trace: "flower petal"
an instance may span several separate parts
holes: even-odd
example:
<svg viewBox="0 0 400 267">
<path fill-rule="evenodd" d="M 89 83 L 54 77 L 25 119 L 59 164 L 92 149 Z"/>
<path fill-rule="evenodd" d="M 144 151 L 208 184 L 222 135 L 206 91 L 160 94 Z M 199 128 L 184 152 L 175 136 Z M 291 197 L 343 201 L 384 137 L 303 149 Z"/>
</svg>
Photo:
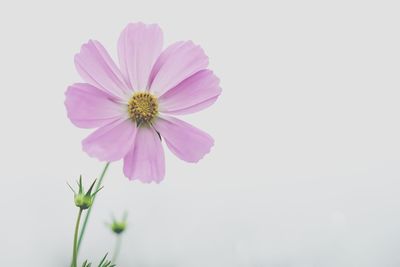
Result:
<svg viewBox="0 0 400 267">
<path fill-rule="evenodd" d="M 208 59 L 201 47 L 196 45 L 190 41 L 185 42 L 178 42 L 170 46 L 160 55 L 155 64 L 150 75 L 150 91 L 151 91 L 158 96 L 160 96 L 164 93 L 195 73 L 206 68 L 208 64 Z"/>
<path fill-rule="evenodd" d="M 191 76 L 179 84 L 162 95 L 159 99 L 159 109 L 161 112 L 173 114 L 186 114 L 203 109 L 213 104 L 221 93 L 221 89 L 219 86 L 219 79 L 209 70 L 202 70 Z"/>
<path fill-rule="evenodd" d="M 132 180 L 138 179 L 143 182 L 148 183 L 154 181 L 158 183 L 165 177 L 165 162 L 164 153 L 160 138 L 154 129 L 145 127 L 143 127 L 138 129 L 138 130 L 134 146 L 124 158 L 124 172 L 125 176 Z"/>
<path fill-rule="evenodd" d="M 156 121 L 154 125 L 155 129 L 159 132 L 164 139 L 168 147 L 176 156 L 185 161 L 190 162 L 197 162 L 204 157 L 204 155 L 208 153 L 213 145 L 214 141 L 212 137 L 206 133 L 185 122 L 175 118 L 163 116 Z"/>
<path fill-rule="evenodd" d="M 162 31 L 157 24 L 148 25 L 141 23 L 131 23 L 124 29 L 119 38 L 118 43 L 118 53 L 120 65 L 122 72 L 133 89 L 138 90 L 143 89 L 147 89 L 150 72 L 156 60 L 162 51 L 163 41 L 163 36 Z"/>
<path fill-rule="evenodd" d="M 103 46 L 97 41 L 90 40 L 90 41 L 82 46 L 80 52 L 75 57 L 75 63 L 77 70 L 83 79 L 88 83 L 113 96 L 123 99 L 125 95 L 129 94 L 129 89 L 121 73 Z"/>
<path fill-rule="evenodd" d="M 103 126 L 121 117 L 123 113 L 123 106 L 115 101 L 111 96 L 105 93 L 89 84 L 81 83 L 77 83 L 68 87 L 66 94 L 65 105 L 67 110 L 68 116 L 72 123 L 78 127 L 83 128 L 95 128 Z"/>
<path fill-rule="evenodd" d="M 129 150 L 133 145 L 137 131 L 136 124 L 129 119 L 120 119 L 100 128 L 94 132 L 82 141 L 83 150 L 91 156 L 96 158 L 102 161 L 114 161 L 118 160 L 122 158 L 127 154 Z"/>
<path fill-rule="evenodd" d="M 217 100 L 218 96 L 211 98 L 195 105 L 191 106 L 190 107 L 176 110 L 172 110 L 167 112 L 164 111 L 164 113 L 166 113 L 170 115 L 184 115 L 194 113 L 205 109 L 210 106 Z"/>
</svg>

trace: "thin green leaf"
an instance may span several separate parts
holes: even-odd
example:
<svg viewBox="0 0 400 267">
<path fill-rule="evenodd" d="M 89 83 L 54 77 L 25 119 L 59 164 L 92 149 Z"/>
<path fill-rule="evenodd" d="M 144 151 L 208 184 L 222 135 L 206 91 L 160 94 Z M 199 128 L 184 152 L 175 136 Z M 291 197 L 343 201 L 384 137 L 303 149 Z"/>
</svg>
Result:
<svg viewBox="0 0 400 267">
<path fill-rule="evenodd" d="M 94 180 L 94 181 L 87 192 L 86 195 L 89 196 L 91 195 L 91 192 L 95 184 L 97 179 Z"/>
<path fill-rule="evenodd" d="M 116 265 L 111 262 L 112 261 L 106 259 L 108 255 L 108 253 L 106 253 L 106 254 L 102 259 L 98 266 L 99 267 L 115 267 Z"/>
<path fill-rule="evenodd" d="M 75 191 L 69 183 L 67 182 L 68 187 L 69 187 L 72 191 L 76 196 L 76 192 Z"/>
<path fill-rule="evenodd" d="M 108 253 L 106 253 L 104 257 L 102 259 L 99 264 L 99 267 L 101 267 L 104 262 L 106 259 L 108 255 Z"/>
<path fill-rule="evenodd" d="M 90 267 L 91 265 L 91 263 L 88 263 L 88 259 L 87 261 L 86 259 L 82 266 L 83 267 Z"/>
<path fill-rule="evenodd" d="M 83 192 L 82 176 L 83 175 L 80 175 L 79 182 L 78 181 L 79 190 L 79 194 L 82 194 Z"/>
<path fill-rule="evenodd" d="M 92 197 L 96 195 L 98 192 L 104 188 L 104 186 L 101 186 L 97 191 L 93 193 Z"/>
<path fill-rule="evenodd" d="M 126 210 L 123 215 L 123 221 L 126 222 L 128 217 L 128 213 Z"/>
</svg>

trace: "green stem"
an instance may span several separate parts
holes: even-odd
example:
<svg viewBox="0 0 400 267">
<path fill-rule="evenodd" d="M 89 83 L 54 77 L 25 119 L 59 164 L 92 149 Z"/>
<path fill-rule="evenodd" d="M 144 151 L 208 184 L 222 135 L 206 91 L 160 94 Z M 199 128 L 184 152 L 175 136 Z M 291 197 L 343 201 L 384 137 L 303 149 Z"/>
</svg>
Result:
<svg viewBox="0 0 400 267">
<path fill-rule="evenodd" d="M 116 240 L 115 247 L 113 255 L 112 260 L 111 262 L 115 264 L 119 254 L 121 246 L 121 244 L 122 238 L 120 233 L 118 236 L 117 234 Z"/>
<path fill-rule="evenodd" d="M 88 210 L 84 219 L 81 231 L 80 230 L 79 240 L 77 246 L 77 255 L 79 252 L 80 246 L 82 242 L 83 237 L 85 232 L 88 221 L 93 207 L 95 199 L 97 194 L 93 197 L 92 205 L 91 206 Z M 103 179 L 110 164 L 110 162 L 108 162 L 105 166 L 98 181 L 95 189 L 94 192 L 96 192 L 101 186 Z"/>
<path fill-rule="evenodd" d="M 73 246 L 73 254 L 72 267 L 76 267 L 78 266 L 77 261 L 78 248 L 77 243 L 78 237 L 78 233 L 80 222 L 81 217 L 83 209 L 79 209 L 79 211 L 75 227 L 74 239 Z"/>
</svg>

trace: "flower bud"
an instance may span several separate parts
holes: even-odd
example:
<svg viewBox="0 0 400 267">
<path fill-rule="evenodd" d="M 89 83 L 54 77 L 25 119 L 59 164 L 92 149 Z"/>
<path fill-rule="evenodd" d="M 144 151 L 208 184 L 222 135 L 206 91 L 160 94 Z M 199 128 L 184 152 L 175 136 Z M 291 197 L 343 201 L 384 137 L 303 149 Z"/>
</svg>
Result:
<svg viewBox="0 0 400 267">
<path fill-rule="evenodd" d="M 84 194 L 78 194 L 74 196 L 75 205 L 78 207 L 84 210 L 90 208 L 93 202 L 93 198 Z"/>
<path fill-rule="evenodd" d="M 109 226 L 114 233 L 116 234 L 120 234 L 124 232 L 127 226 L 127 213 L 125 213 L 122 220 L 119 221 L 114 218 L 113 217 L 113 221 Z"/>
<path fill-rule="evenodd" d="M 96 182 L 96 180 L 93 182 L 89 189 L 85 194 L 82 182 L 82 176 L 80 176 L 80 178 L 78 182 L 77 181 L 78 187 L 78 194 L 68 183 L 68 185 L 74 193 L 74 201 L 76 206 L 83 210 L 90 208 L 93 202 L 93 200 L 95 196 L 102 188 L 102 187 L 97 190 L 92 194 L 92 191 L 94 186 Z"/>
<path fill-rule="evenodd" d="M 126 228 L 126 223 L 124 222 L 118 222 L 116 221 L 112 223 L 111 228 L 113 232 L 117 234 L 121 234 Z"/>
</svg>

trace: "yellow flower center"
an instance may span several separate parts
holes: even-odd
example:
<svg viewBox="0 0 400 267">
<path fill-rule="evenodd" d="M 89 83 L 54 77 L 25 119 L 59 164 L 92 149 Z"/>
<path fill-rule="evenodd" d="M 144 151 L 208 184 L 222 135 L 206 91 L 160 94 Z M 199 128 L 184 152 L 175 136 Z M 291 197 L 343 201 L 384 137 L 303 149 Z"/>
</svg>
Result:
<svg viewBox="0 0 400 267">
<path fill-rule="evenodd" d="M 147 125 L 151 123 L 158 114 L 158 100 L 155 96 L 148 92 L 135 92 L 131 98 L 128 103 L 128 112 L 131 119 L 137 123 L 137 126 Z"/>
</svg>

